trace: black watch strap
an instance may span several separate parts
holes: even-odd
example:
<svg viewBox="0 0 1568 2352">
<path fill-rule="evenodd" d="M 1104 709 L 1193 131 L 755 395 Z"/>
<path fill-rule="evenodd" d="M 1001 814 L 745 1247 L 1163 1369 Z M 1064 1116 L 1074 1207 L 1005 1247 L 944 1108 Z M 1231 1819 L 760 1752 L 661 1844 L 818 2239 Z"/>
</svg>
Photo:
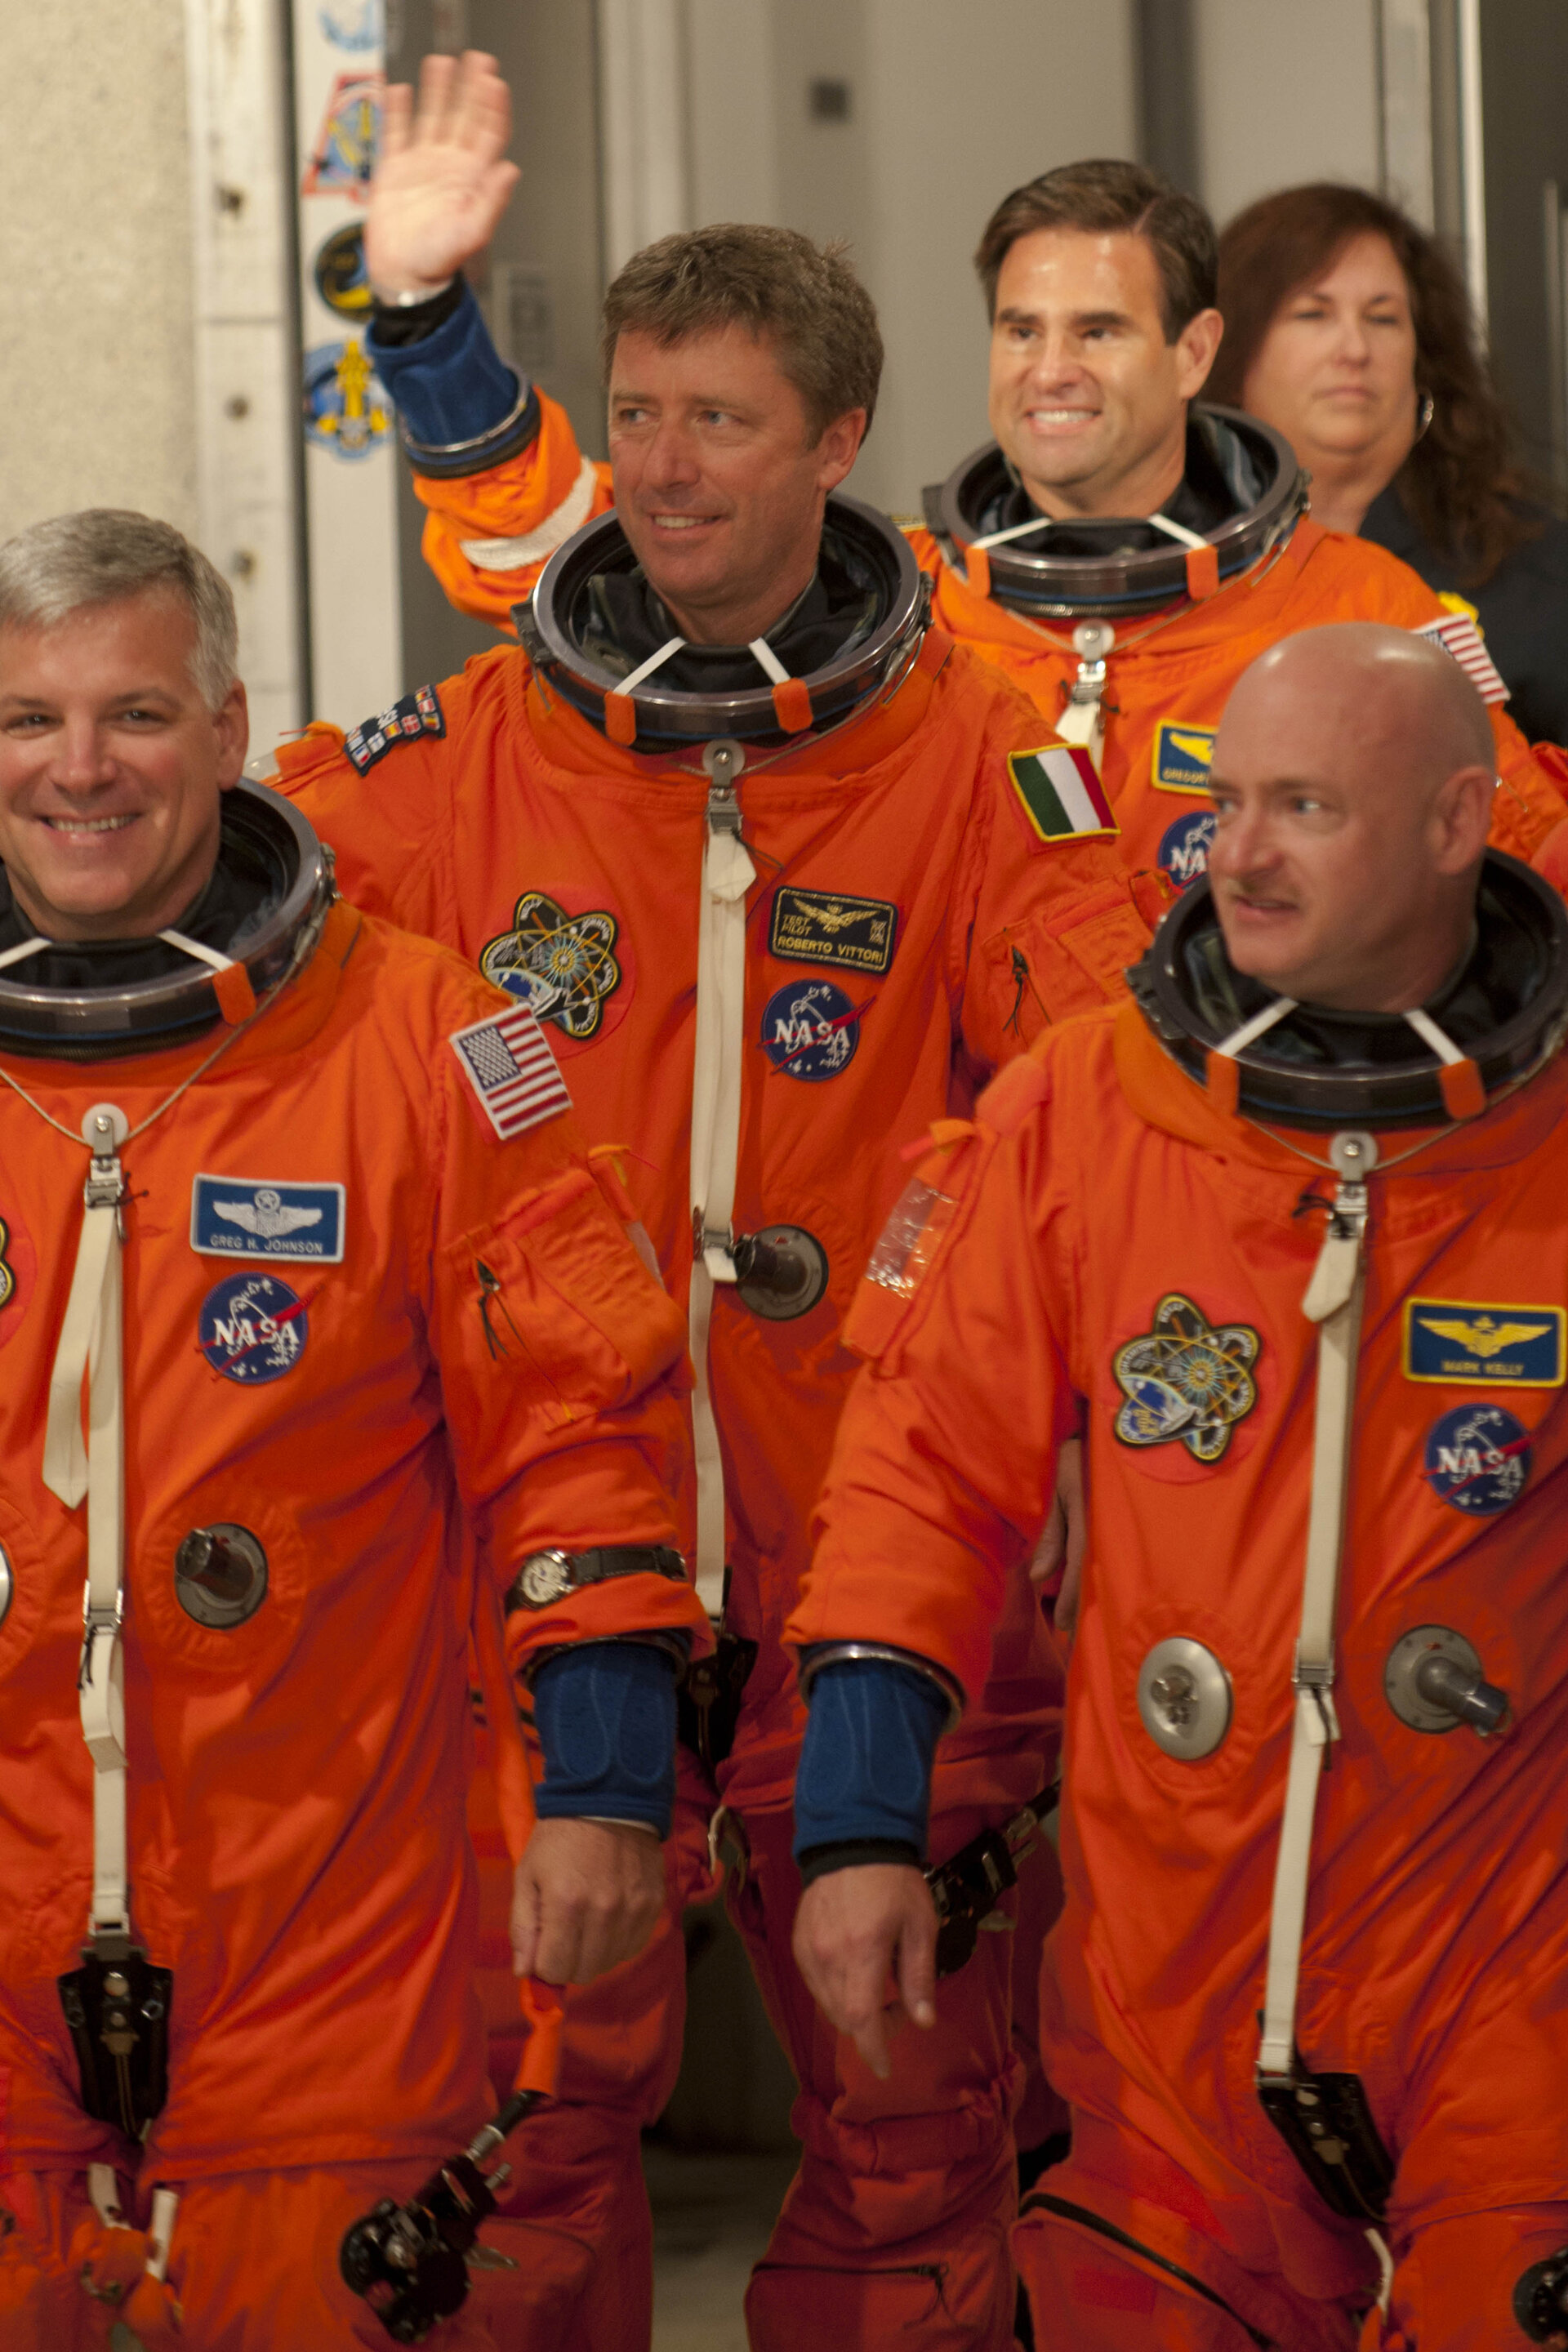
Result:
<svg viewBox="0 0 1568 2352">
<path fill-rule="evenodd" d="M 651 1572 L 682 1583 L 687 1578 L 686 1563 L 679 1550 L 665 1546 L 601 1547 L 574 1553 L 552 1549 L 536 1552 L 527 1557 L 505 1596 L 506 1612 L 545 1607 L 586 1586 L 620 1577 Z"/>
</svg>

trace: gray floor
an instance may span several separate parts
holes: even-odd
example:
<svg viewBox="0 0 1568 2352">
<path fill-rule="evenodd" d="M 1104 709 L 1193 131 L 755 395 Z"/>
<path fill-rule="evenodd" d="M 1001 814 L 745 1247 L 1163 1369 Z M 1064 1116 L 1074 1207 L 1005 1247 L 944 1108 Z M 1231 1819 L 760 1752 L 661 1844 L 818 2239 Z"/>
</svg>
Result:
<svg viewBox="0 0 1568 2352">
<path fill-rule="evenodd" d="M 652 2352 L 746 2352 L 742 2302 L 751 2266 L 762 2252 L 796 2161 L 792 2154 L 693 2153 L 656 2144 L 645 2144 L 644 2159 L 653 2212 L 655 2238 L 655 2310 Z"/>
</svg>

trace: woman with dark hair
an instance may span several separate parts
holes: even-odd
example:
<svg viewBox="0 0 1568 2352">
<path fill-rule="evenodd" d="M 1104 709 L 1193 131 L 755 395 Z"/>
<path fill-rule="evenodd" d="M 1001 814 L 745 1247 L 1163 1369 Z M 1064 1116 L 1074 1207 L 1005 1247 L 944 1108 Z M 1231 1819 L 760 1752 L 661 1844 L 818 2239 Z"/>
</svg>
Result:
<svg viewBox="0 0 1568 2352">
<path fill-rule="evenodd" d="M 1555 518 L 1515 460 L 1510 423 L 1479 352 L 1463 281 L 1446 250 L 1395 207 L 1365 190 L 1324 183 L 1287 189 L 1256 202 L 1232 221 L 1220 238 L 1218 301 L 1226 328 L 1207 396 L 1251 411 L 1285 435 L 1312 478 L 1311 511 L 1321 523 L 1377 541 L 1411 565 L 1431 586 L 1476 611 L 1492 657 L 1512 693 L 1511 715 L 1531 740 L 1568 741 L 1568 524 Z"/>
</svg>

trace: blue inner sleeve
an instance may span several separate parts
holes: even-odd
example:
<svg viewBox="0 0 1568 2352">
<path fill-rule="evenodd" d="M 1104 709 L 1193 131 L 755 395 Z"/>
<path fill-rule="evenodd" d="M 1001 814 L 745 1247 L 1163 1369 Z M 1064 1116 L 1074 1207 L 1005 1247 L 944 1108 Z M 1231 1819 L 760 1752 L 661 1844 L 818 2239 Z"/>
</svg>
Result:
<svg viewBox="0 0 1568 2352">
<path fill-rule="evenodd" d="M 795 1793 L 795 1856 L 822 1846 L 872 1841 L 910 1844 L 925 1857 L 931 1775 L 935 1748 L 949 1712 L 942 1692 L 931 1678 L 915 1669 L 883 1659 L 847 1659 L 824 1666 L 812 1685 L 809 1716 Z"/>
<path fill-rule="evenodd" d="M 394 346 L 380 342 L 372 328 L 368 344 L 378 373 L 415 442 L 437 448 L 480 438 L 501 424 L 516 405 L 521 387 L 516 374 L 499 358 L 473 291 L 465 285 L 458 310 L 432 333 L 417 341 Z"/>
<path fill-rule="evenodd" d="M 536 1810 L 541 1819 L 593 1816 L 651 1824 L 662 1839 L 669 1833 L 676 1788 L 676 1679 L 674 1663 L 664 1650 L 632 1641 L 612 1641 L 563 1649 L 541 1666 L 531 1686 L 534 1723 L 544 1755 L 544 1780 L 536 1793 Z"/>
</svg>

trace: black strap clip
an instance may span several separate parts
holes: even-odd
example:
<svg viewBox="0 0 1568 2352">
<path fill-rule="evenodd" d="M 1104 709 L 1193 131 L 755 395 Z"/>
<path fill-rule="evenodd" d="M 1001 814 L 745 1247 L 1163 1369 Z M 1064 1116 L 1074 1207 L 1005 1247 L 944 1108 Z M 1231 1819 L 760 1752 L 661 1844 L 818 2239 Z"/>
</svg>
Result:
<svg viewBox="0 0 1568 2352">
<path fill-rule="evenodd" d="M 730 1756 L 737 1731 L 744 1689 L 757 1660 L 757 1642 L 721 1631 L 714 1652 L 694 1662 L 688 1669 L 678 1693 L 678 1737 L 694 1753 L 710 1774 Z"/>
<path fill-rule="evenodd" d="M 140 2140 L 166 2101 L 172 1970 L 152 1966 L 145 1951 L 121 1935 L 102 1935 L 83 1948 L 83 1966 L 58 1979 L 62 2006 L 77 2056 L 82 2108 L 92 2118 L 114 2126 L 131 2139 Z"/>
<path fill-rule="evenodd" d="M 1353 2074 L 1312 2074 L 1298 2063 L 1289 2076 L 1257 2076 L 1257 2087 L 1263 2108 L 1315 2189 L 1333 2211 L 1346 2218 L 1374 2225 L 1384 2222 L 1395 2167 L 1377 2131 L 1360 2077 Z"/>
</svg>

